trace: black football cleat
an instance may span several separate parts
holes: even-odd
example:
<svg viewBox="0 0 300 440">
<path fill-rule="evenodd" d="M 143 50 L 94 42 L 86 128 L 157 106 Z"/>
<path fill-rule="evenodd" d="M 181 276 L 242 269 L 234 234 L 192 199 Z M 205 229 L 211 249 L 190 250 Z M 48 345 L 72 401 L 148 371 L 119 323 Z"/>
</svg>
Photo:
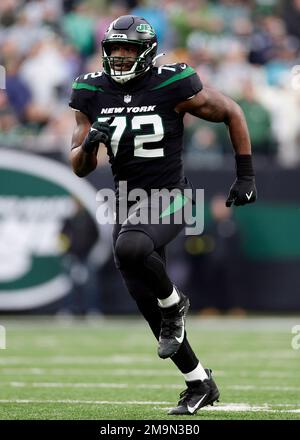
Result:
<svg viewBox="0 0 300 440">
<path fill-rule="evenodd" d="M 159 339 L 158 353 L 159 357 L 164 359 L 173 356 L 177 352 L 181 345 L 184 339 L 185 333 L 185 318 L 189 308 L 190 303 L 188 298 L 180 292 L 180 301 L 173 306 L 166 308 L 160 308 L 162 317 L 161 325 L 161 329 Z"/>
<path fill-rule="evenodd" d="M 213 406 L 213 403 L 219 399 L 220 394 L 216 384 L 212 377 L 212 371 L 209 369 L 205 369 L 209 379 L 202 380 L 204 381 L 199 380 L 188 382 L 186 382 L 187 386 L 187 389 L 180 393 L 180 399 L 177 407 L 171 409 L 168 413 L 170 415 L 194 415 L 201 408 L 205 406 L 209 405 Z"/>
</svg>

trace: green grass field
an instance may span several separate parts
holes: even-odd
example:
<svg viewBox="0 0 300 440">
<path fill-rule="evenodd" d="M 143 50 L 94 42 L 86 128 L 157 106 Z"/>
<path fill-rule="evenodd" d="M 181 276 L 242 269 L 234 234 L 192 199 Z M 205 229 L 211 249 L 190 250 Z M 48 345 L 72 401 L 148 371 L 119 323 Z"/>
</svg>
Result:
<svg viewBox="0 0 300 440">
<path fill-rule="evenodd" d="M 103 319 L 62 321 L 55 318 L 2 318 L 0 322 L 6 329 L 7 350 L 0 350 L 0 378 L 1 384 L 0 407 L 0 419 L 33 419 L 164 420 L 176 419 L 167 415 L 167 410 L 176 404 L 180 391 L 185 388 L 183 378 L 170 360 L 160 360 L 156 354 L 156 342 L 146 324 L 140 319 Z M 189 316 L 187 320 L 189 339 L 203 364 L 213 369 L 221 394 L 220 402 L 216 406 L 204 408 L 190 419 L 196 419 L 300 419 L 300 350 L 292 350 L 292 327 L 300 323 L 300 317 L 288 318 L 216 318 L 212 319 Z M 189 420 L 187 416 L 180 418 Z"/>
</svg>

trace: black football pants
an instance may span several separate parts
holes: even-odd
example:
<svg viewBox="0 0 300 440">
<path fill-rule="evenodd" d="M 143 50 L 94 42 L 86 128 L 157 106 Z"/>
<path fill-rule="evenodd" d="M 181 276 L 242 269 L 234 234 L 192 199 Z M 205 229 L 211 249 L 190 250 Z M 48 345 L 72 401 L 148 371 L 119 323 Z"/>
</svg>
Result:
<svg viewBox="0 0 300 440">
<path fill-rule="evenodd" d="M 161 326 L 161 315 L 157 299 L 163 299 L 168 297 L 172 293 L 173 285 L 168 276 L 166 269 L 166 245 L 178 235 L 184 227 L 184 224 L 174 224 L 171 220 L 170 224 L 137 224 L 125 221 L 121 225 L 118 219 L 118 211 L 117 214 L 117 220 L 114 226 L 113 237 L 113 242 L 115 261 L 117 267 L 120 271 L 127 287 L 131 295 L 135 300 L 140 311 L 148 322 L 152 331 L 158 340 Z M 193 370 L 198 364 L 198 360 L 191 347 L 185 334 L 184 340 L 178 351 L 172 358 L 173 361 L 182 373 L 187 373 Z M 159 209 L 153 201 L 144 201 L 135 207 L 128 218 L 132 219 L 135 215 L 145 208 L 147 204 L 152 203 L 151 210 Z"/>
</svg>

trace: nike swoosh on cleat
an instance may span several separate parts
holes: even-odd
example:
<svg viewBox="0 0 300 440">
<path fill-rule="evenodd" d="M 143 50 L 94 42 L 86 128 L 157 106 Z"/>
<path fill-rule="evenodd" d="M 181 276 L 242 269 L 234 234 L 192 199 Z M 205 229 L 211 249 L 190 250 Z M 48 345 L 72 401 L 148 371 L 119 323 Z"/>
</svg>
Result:
<svg viewBox="0 0 300 440">
<path fill-rule="evenodd" d="M 246 196 L 249 201 L 253 193 L 253 191 L 251 191 L 250 194 L 246 193 Z"/>
<path fill-rule="evenodd" d="M 187 406 L 188 410 L 192 415 L 194 413 L 199 406 L 200 404 L 206 396 L 208 394 L 204 394 L 202 398 L 192 407 L 191 408 L 188 404 Z"/>
<path fill-rule="evenodd" d="M 184 338 L 184 329 L 185 331 L 184 326 L 184 319 L 182 316 L 182 324 L 183 322 L 182 332 L 181 336 L 179 338 L 175 336 L 175 340 L 176 339 L 178 343 L 182 343 Z"/>
</svg>

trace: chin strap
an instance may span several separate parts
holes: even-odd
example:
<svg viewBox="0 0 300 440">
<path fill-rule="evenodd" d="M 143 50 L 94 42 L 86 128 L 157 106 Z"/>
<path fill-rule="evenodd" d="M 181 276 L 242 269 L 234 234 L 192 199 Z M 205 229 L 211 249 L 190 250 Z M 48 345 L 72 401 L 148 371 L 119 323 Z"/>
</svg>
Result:
<svg viewBox="0 0 300 440">
<path fill-rule="evenodd" d="M 153 63 L 152 61 L 153 67 L 156 63 L 156 60 L 161 57 L 167 55 L 165 53 L 161 53 L 157 55 L 153 58 Z"/>
</svg>

